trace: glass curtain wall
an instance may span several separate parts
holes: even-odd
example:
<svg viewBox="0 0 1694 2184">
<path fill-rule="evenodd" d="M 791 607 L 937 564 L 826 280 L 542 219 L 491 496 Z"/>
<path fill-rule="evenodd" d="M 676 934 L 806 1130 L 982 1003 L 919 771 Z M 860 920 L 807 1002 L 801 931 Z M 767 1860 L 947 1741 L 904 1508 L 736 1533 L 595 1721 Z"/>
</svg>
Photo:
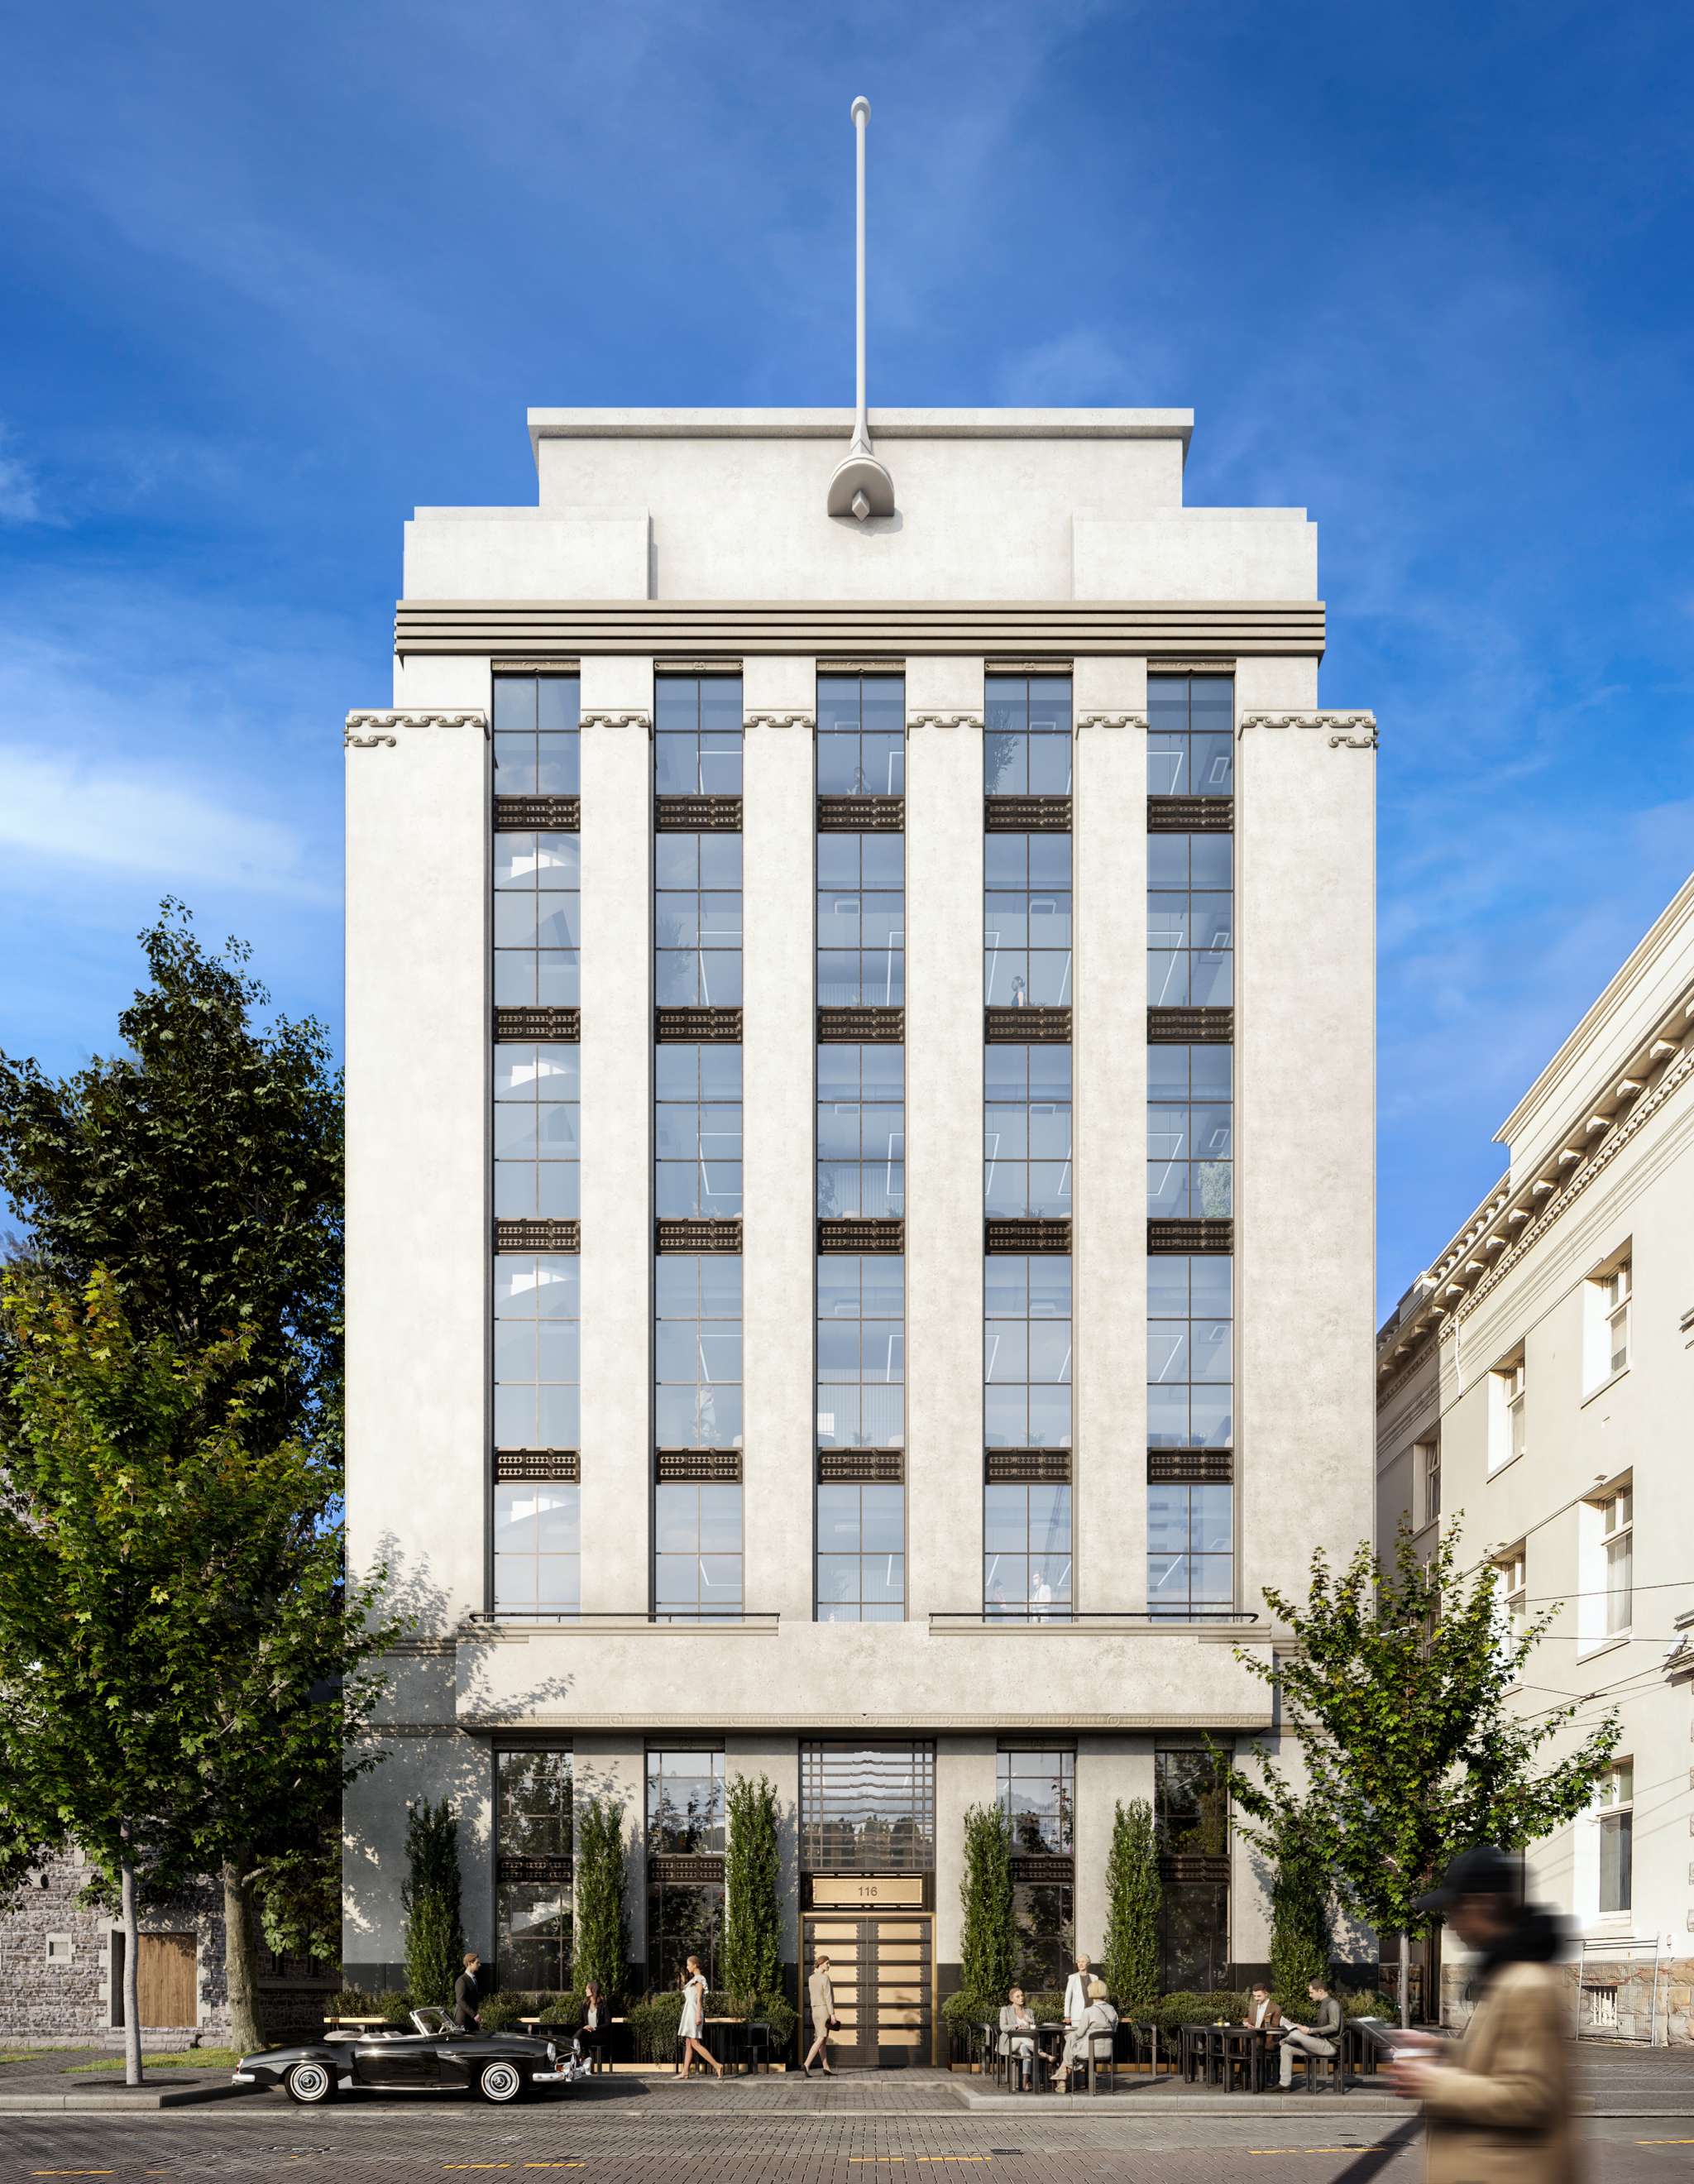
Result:
<svg viewBox="0 0 1694 2184">
<path fill-rule="evenodd" d="M 655 1061 L 655 1213 L 657 1219 L 654 1331 L 654 1608 L 666 1621 L 733 1619 L 743 1612 L 741 1145 L 742 1120 L 742 684 L 739 676 L 660 675 L 655 687 L 654 992 L 659 1014 Z"/>
<path fill-rule="evenodd" d="M 816 1613 L 822 1621 L 902 1620 L 906 1611 L 905 1368 L 905 684 L 899 675 L 821 675 L 817 683 L 816 1000 L 819 1013 L 816 1059 Z M 831 1248 L 850 1242 L 877 1249 Z"/>
<path fill-rule="evenodd" d="M 1161 1984 L 1166 1992 L 1215 1992 L 1227 1985 L 1229 1973 L 1229 1828 L 1226 1758 L 1195 1747 L 1155 1749 L 1155 1830 L 1162 1870 L 1160 1925 Z"/>
<path fill-rule="evenodd" d="M 691 1953 L 698 1957 L 710 1986 L 717 1986 L 725 1899 L 722 1861 L 726 1846 L 724 1756 L 720 1749 L 649 1749 L 646 1763 L 646 1809 L 649 1869 L 647 1913 L 649 1979 L 655 1988 L 675 1987 Z"/>
<path fill-rule="evenodd" d="M 984 961 L 984 1212 L 998 1246 L 985 1251 L 984 1350 L 984 1613 L 989 1617 L 1034 1620 L 1067 1619 L 1072 1611 L 1072 1264 L 1067 1234 L 1072 1210 L 1072 686 L 1067 676 L 989 675 L 985 681 Z"/>
<path fill-rule="evenodd" d="M 579 1609 L 579 1215 L 580 1132 L 579 685 L 575 675 L 496 675 L 493 679 L 493 1602 L 496 1614 L 566 1616 Z"/>
<path fill-rule="evenodd" d="M 549 1993 L 566 1992 L 571 1986 L 572 1903 L 571 1875 L 573 1838 L 572 1752 L 569 1747 L 526 1747 L 497 1752 L 495 1817 L 497 1963 L 503 1986 Z"/>
</svg>

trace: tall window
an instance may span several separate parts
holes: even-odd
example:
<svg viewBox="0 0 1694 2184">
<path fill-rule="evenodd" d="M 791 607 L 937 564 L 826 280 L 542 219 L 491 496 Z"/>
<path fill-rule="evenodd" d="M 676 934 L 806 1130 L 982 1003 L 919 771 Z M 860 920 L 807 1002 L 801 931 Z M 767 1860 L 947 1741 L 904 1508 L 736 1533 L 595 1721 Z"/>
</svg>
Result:
<svg viewBox="0 0 1694 2184">
<path fill-rule="evenodd" d="M 1229 797 L 1233 796 L 1234 682 L 1229 677 L 1151 675 L 1148 682 L 1149 758 L 1148 794 L 1166 797 Z"/>
<path fill-rule="evenodd" d="M 817 793 L 822 796 L 847 795 L 893 798 L 905 795 L 905 688 L 903 677 L 883 675 L 820 675 L 817 686 Z"/>
<path fill-rule="evenodd" d="M 1228 1610 L 1233 1603 L 1233 1489 L 1229 1485 L 1184 1482 L 1149 1484 L 1147 1602 L 1152 1613 L 1181 1618 Z"/>
<path fill-rule="evenodd" d="M 1069 1217 L 1072 1211 L 1072 1056 L 1068 1045 L 1019 1045 L 990 1043 L 984 1048 L 984 1212 L 989 1216 Z"/>
<path fill-rule="evenodd" d="M 1072 1568 L 1071 1564 L 1072 1490 L 1067 1484 L 990 1482 L 984 1486 L 984 1615 L 990 1619 L 1039 1622 L 1070 1620 L 1072 1612 Z"/>
<path fill-rule="evenodd" d="M 1495 1563 L 1498 1643 L 1502 1661 L 1515 1667 L 1517 1650 L 1527 1628 L 1526 1553 L 1524 1543 L 1519 1543 Z"/>
<path fill-rule="evenodd" d="M 899 1449 L 904 1446 L 905 1384 L 904 1340 L 904 1259 L 898 1253 L 821 1254 L 817 1265 L 817 1438 L 820 1449 Z"/>
<path fill-rule="evenodd" d="M 499 1615 L 570 1617 L 580 1612 L 580 1485 L 573 1481 L 498 1479 L 495 1485 L 495 1609 Z"/>
<path fill-rule="evenodd" d="M 560 1993 L 571 1988 L 572 1926 L 571 1873 L 573 1842 L 572 1753 L 569 1748 L 527 1747 L 497 1752 L 495 1817 L 497 1953 L 501 1981 L 506 1988 Z"/>
<path fill-rule="evenodd" d="M 494 838 L 494 1000 L 498 1006 L 576 1007 L 580 1002 L 580 878 L 579 836 L 567 833 L 500 831 Z"/>
<path fill-rule="evenodd" d="M 820 1621 L 903 1620 L 905 1604 L 905 1489 L 899 1483 L 821 1483 L 817 1488 L 817 1617 Z"/>
<path fill-rule="evenodd" d="M 1613 1762 L 1602 1776 L 1596 1792 L 1595 1810 L 1599 1840 L 1597 1911 L 1602 1916 L 1625 1913 L 1632 1909 L 1633 1821 L 1633 1761 L 1627 1758 Z"/>
<path fill-rule="evenodd" d="M 579 1216 L 580 1106 L 579 1047 L 576 1043 L 500 1041 L 494 1047 L 494 1211 L 498 1218 L 575 1218 Z"/>
<path fill-rule="evenodd" d="M 494 794 L 500 796 L 577 796 L 580 791 L 580 680 L 575 676 L 496 674 L 493 679 Z"/>
<path fill-rule="evenodd" d="M 1148 1438 L 1150 1449 L 1227 1449 L 1233 1445 L 1233 1258 L 1224 1254 L 1154 1253 L 1147 1260 Z"/>
<path fill-rule="evenodd" d="M 500 1253 L 494 1259 L 495 1446 L 506 1450 L 576 1451 L 580 1447 L 579 1260 L 576 1254 Z"/>
<path fill-rule="evenodd" d="M 1160 1925 L 1162 1986 L 1166 1991 L 1212 1992 L 1222 1986 L 1229 1955 L 1228 1873 L 1229 1827 L 1225 1763 L 1204 1750 L 1170 1747 L 1155 1752 L 1155 1830 L 1162 1861 L 1182 1859 L 1180 1880 L 1167 1868 L 1162 1892 Z"/>
<path fill-rule="evenodd" d="M 1148 1048 L 1148 1215 L 1155 1218 L 1227 1218 L 1233 1213 L 1233 1048 L 1221 1044 L 1188 1045 L 1154 1044 Z"/>
<path fill-rule="evenodd" d="M 1184 833 L 1156 832 L 1148 837 L 1147 997 L 1150 1007 L 1225 1007 L 1232 1003 L 1234 955 L 1233 836 L 1223 833 Z"/>
<path fill-rule="evenodd" d="M 820 1006 L 903 1007 L 905 1000 L 904 837 L 895 832 L 848 833 L 827 831 L 817 835 L 816 907 L 817 999 Z"/>
<path fill-rule="evenodd" d="M 742 844 L 738 832 L 660 833 L 655 844 L 656 892 L 655 911 L 655 997 L 660 1006 L 714 1007 L 738 1006 L 742 1000 Z"/>
<path fill-rule="evenodd" d="M 1017 1954 L 1015 1977 L 1030 1992 L 1062 1986 L 1075 1954 L 1073 1875 L 1065 1876 L 1073 1851 L 1074 1752 L 1068 1748 L 1028 1749 L 1003 1746 L 999 1755 L 999 1800 L 1011 1827 L 1014 1859 L 1013 1925 Z"/>
<path fill-rule="evenodd" d="M 742 1262 L 738 1253 L 661 1253 L 655 1265 L 655 1411 L 657 1446 L 662 1449 L 738 1449 L 743 1440 L 742 1337 Z"/>
<path fill-rule="evenodd" d="M 1526 1446 L 1526 1358 L 1523 1348 L 1494 1368 L 1490 1379 L 1490 1412 L 1488 1422 L 1488 1468 L 1491 1472 L 1524 1455 Z"/>
<path fill-rule="evenodd" d="M 1633 1613 L 1632 1489 L 1626 1487 L 1613 1496 L 1602 1505 L 1602 1529 L 1605 1572 L 1606 1635 L 1614 1635 L 1631 1627 Z"/>
<path fill-rule="evenodd" d="M 984 1004 L 990 1006 L 1072 1006 L 1072 839 L 1068 833 L 1045 832 L 1025 833 L 990 832 L 984 837 Z"/>
<path fill-rule="evenodd" d="M 991 796 L 1068 796 L 1072 790 L 1072 682 L 1069 676 L 994 676 L 988 677 L 985 687 L 985 794 Z"/>
<path fill-rule="evenodd" d="M 701 1622 L 738 1618 L 743 1610 L 742 1490 L 739 1485 L 689 1481 L 659 1483 L 655 1493 L 655 1607 L 660 1621 Z"/>
<path fill-rule="evenodd" d="M 703 1877 L 725 1852 L 725 1792 L 723 1754 L 712 1749 L 649 1750 L 647 1756 L 648 1937 L 649 1979 L 655 1987 L 675 1987 L 690 1954 L 697 1956 L 710 1985 L 717 1985 L 725 1897 L 724 1880 Z M 690 1878 L 681 1878 L 670 1861 L 685 1857 L 699 1862 Z"/>
<path fill-rule="evenodd" d="M 1603 1278 L 1601 1284 L 1602 1306 L 1607 1332 L 1606 1347 L 1610 1373 L 1618 1373 L 1629 1363 L 1630 1297 L 1632 1287 L 1632 1264 L 1626 1259 Z"/>
<path fill-rule="evenodd" d="M 664 1042 L 655 1050 L 655 1212 L 660 1218 L 733 1218 L 742 1213 L 742 1048 L 737 1044 L 713 1042 Z"/>
<path fill-rule="evenodd" d="M 989 1449 L 1070 1448 L 1072 1440 L 1072 1264 L 1068 1254 L 992 1254 L 985 1259 L 984 1382 L 984 1444 Z"/>
<path fill-rule="evenodd" d="M 1592 1392 L 1628 1368 L 1629 1363 L 1633 1266 L 1628 1256 L 1589 1278 L 1584 1290 L 1583 1376 L 1585 1392 Z"/>
<path fill-rule="evenodd" d="M 742 792 L 743 727 L 743 686 L 739 677 L 660 676 L 655 683 L 655 791 L 660 796 L 698 795 L 738 797 Z"/>
<path fill-rule="evenodd" d="M 1440 1514 L 1440 1446 L 1439 1436 L 1417 1444 L 1414 1452 L 1418 1468 L 1421 1474 L 1423 1500 L 1421 1523 L 1426 1526 L 1438 1521 Z"/>
<path fill-rule="evenodd" d="M 904 1045 L 886 1043 L 820 1045 L 817 1050 L 817 1209 L 819 1217 L 900 1218 L 905 1212 L 905 1167 Z"/>
</svg>

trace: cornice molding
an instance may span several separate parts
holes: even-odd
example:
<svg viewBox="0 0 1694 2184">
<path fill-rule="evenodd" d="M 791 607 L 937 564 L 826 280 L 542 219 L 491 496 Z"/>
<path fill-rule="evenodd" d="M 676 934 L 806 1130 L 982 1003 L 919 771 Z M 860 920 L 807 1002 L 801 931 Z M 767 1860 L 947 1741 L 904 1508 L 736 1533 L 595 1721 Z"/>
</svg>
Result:
<svg viewBox="0 0 1694 2184">
<path fill-rule="evenodd" d="M 763 727 L 776 729 L 802 729 L 809 731 L 815 727 L 815 716 L 807 711 L 760 711 L 745 714 L 744 722 L 744 728 Z"/>
<path fill-rule="evenodd" d="M 581 716 L 579 726 L 583 733 L 591 728 L 611 730 L 640 729 L 650 733 L 651 719 L 648 713 L 640 710 L 586 712 Z"/>
<path fill-rule="evenodd" d="M 488 716 L 481 710 L 382 710 L 350 711 L 344 718 L 343 749 L 394 748 L 397 744 L 396 728 L 411 728 L 479 727 L 487 740 L 489 733 Z"/>
<path fill-rule="evenodd" d="M 1251 728 L 1315 730 L 1327 732 L 1329 748 L 1376 749 L 1379 739 L 1374 714 L 1368 711 L 1317 710 L 1310 712 L 1247 715 L 1240 722 L 1242 731 Z"/>
<path fill-rule="evenodd" d="M 919 727 L 928 727 L 950 731 L 963 728 L 983 730 L 984 723 L 982 716 L 967 712 L 951 713 L 922 712 L 908 715 L 907 724 L 908 732 Z"/>
<path fill-rule="evenodd" d="M 1134 1713 L 1034 1712 L 1021 1719 L 1033 1727 L 1091 1730 L 1209 1730 L 1262 1735 L 1273 1724 L 1269 1705 L 1259 1712 L 1209 1715 L 1184 1711 Z M 459 1730 L 473 1734 L 563 1730 L 594 1734 L 616 1730 L 699 1731 L 698 1708 L 681 1713 L 488 1713 L 460 1714 Z M 861 1736 L 873 1726 L 876 1733 L 904 1730 L 922 1733 L 978 1733 L 1021 1726 L 1018 1719 L 1003 1709 L 999 1712 L 859 1713 L 804 1715 L 808 1728 Z M 714 1726 L 733 1731 L 759 1730 L 794 1735 L 795 1713 L 789 1710 L 711 1715 Z"/>
<path fill-rule="evenodd" d="M 1077 729 L 1093 728 L 1109 730 L 1138 729 L 1145 732 L 1150 728 L 1146 716 L 1133 712 L 1112 713 L 1098 712 L 1084 715 L 1077 722 Z"/>
</svg>

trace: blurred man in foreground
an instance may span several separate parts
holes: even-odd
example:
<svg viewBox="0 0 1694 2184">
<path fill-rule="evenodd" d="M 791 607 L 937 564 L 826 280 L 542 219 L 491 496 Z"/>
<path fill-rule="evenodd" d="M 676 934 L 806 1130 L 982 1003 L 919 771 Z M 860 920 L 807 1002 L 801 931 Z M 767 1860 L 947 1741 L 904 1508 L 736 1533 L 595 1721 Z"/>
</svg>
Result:
<svg viewBox="0 0 1694 2184">
<path fill-rule="evenodd" d="M 1397 2047 L 1390 2076 L 1399 2094 L 1422 2101 L 1428 2125 L 1428 2184 L 1577 2184 L 1583 2167 L 1573 2114 L 1573 2065 L 1565 2039 L 1566 2004 L 1561 1983 L 1551 1966 L 1560 1948 L 1560 1926 L 1549 1914 L 1521 1903 L 1518 1869 L 1500 1849 L 1486 1846 L 1462 1853 L 1449 1866 L 1441 1887 L 1418 1899 L 1418 1911 L 1440 1911 L 1461 1942 L 1477 1953 L 1474 2012 L 1457 2044 L 1422 2037 Z"/>
</svg>

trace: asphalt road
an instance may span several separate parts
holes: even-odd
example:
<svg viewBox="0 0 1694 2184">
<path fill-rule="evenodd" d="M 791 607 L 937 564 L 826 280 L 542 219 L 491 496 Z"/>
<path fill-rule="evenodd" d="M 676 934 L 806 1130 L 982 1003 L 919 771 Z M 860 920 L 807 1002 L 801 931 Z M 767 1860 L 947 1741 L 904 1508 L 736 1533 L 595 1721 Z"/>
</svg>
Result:
<svg viewBox="0 0 1694 2184">
<path fill-rule="evenodd" d="M 72 2114 L 0 2116 L 0 2180 L 109 2176 L 117 2184 L 167 2178 L 265 2183 L 287 2177 L 343 2184 L 405 2183 L 579 2176 L 588 2184 L 855 2184 L 978 2175 L 1009 2184 L 1095 2184 L 1095 2180 L 1132 2180 L 1134 2184 L 1231 2184 L 1269 2177 L 1290 2184 L 1418 2184 L 1422 2150 L 1394 2118 L 1275 2105 L 1242 2117 L 1069 2118 L 1034 2106 L 1028 2114 L 970 2115 L 939 2090 L 921 2105 L 878 2109 L 870 2086 L 863 2103 L 826 2111 L 732 2109 L 711 2100 L 710 2089 L 677 2088 L 660 2098 L 560 2100 L 505 2113 L 454 2101 L 348 2100 L 329 2112 L 297 2110 L 277 2096 L 201 2109 L 119 2116 Z M 1593 2184 L 1682 2184 L 1694 2171 L 1694 2120 L 1637 2117 L 1591 2124 Z"/>
</svg>

